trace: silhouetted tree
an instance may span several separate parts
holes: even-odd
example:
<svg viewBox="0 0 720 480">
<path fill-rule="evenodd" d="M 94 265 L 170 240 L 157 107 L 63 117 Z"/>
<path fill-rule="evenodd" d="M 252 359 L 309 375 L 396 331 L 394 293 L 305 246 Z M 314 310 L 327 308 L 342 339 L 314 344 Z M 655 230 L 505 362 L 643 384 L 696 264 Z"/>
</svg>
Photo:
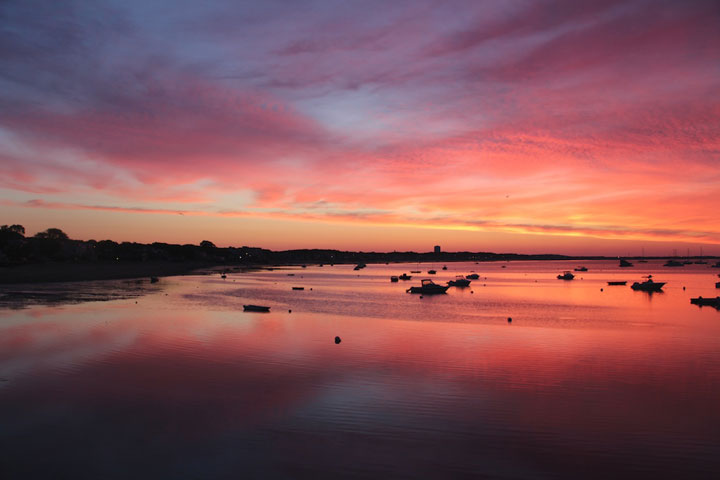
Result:
<svg viewBox="0 0 720 480">
<path fill-rule="evenodd" d="M 216 248 L 215 244 L 213 242 L 206 240 L 202 240 L 204 241 L 200 242 L 200 247 L 205 248 Z"/>
<path fill-rule="evenodd" d="M 68 240 L 69 236 L 60 229 L 56 228 L 49 228 L 43 232 L 38 232 L 34 237 L 40 239 L 45 239 L 57 241 L 61 241 Z"/>
<path fill-rule="evenodd" d="M 12 225 L 4 225 L 0 227 L 0 231 L 14 233 L 18 235 L 23 236 L 25 235 L 25 229 L 22 225 L 16 224 Z"/>
</svg>

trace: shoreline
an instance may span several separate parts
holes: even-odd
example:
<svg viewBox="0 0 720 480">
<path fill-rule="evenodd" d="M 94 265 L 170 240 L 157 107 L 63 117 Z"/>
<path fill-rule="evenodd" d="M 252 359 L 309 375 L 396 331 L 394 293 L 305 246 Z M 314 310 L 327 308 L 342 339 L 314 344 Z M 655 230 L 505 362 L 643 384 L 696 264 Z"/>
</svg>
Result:
<svg viewBox="0 0 720 480">
<path fill-rule="evenodd" d="M 197 273 L 222 267 L 214 263 L 198 262 L 144 262 L 100 263 L 78 263 L 77 264 L 57 263 L 27 264 L 18 266 L 0 267 L 0 285 L 11 285 L 109 280 L 176 276 Z"/>
</svg>

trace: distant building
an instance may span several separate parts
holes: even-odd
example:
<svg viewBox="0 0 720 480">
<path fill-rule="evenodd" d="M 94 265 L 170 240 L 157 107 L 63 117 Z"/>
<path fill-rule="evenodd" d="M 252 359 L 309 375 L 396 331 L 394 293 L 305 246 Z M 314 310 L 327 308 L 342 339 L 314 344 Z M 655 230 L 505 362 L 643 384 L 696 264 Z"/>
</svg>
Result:
<svg viewBox="0 0 720 480">
<path fill-rule="evenodd" d="M 434 246 L 434 253 L 437 254 L 441 253 L 441 247 L 439 245 L 435 245 L 437 246 Z"/>
</svg>

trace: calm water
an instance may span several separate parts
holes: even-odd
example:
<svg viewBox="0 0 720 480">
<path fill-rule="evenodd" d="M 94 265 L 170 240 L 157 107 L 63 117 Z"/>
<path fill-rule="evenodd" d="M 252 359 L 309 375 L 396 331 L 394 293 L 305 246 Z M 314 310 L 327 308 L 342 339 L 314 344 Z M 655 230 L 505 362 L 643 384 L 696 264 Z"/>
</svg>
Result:
<svg viewBox="0 0 720 480">
<path fill-rule="evenodd" d="M 589 270 L 568 283 L 554 277 L 578 263 L 516 262 L 511 263 L 433 265 L 372 265 L 358 272 L 344 265 L 229 274 L 225 281 L 216 276 L 166 277 L 144 296 L 126 295 L 121 285 L 102 302 L 18 307 L 17 298 L 0 309 L 0 473 L 3 478 L 542 478 L 720 478 L 720 311 L 689 305 L 690 296 L 716 296 L 717 270 L 698 264 L 670 270 L 652 262 L 621 270 L 613 263 L 585 262 Z M 482 276 L 466 289 L 451 288 L 447 295 L 418 297 L 403 292 L 426 273 L 408 282 L 390 283 L 388 276 L 435 267 L 437 283 L 475 270 Z M 607 280 L 636 280 L 648 273 L 667 283 L 664 294 L 649 294 L 606 285 Z M 241 312 L 246 303 L 272 306 L 270 314 Z"/>
</svg>

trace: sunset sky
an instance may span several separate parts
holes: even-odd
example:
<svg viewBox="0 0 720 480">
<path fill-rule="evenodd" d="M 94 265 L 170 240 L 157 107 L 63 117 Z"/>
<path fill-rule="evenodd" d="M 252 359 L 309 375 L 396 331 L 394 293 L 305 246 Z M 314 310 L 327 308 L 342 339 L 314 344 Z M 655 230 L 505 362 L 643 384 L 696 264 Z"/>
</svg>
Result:
<svg viewBox="0 0 720 480">
<path fill-rule="evenodd" d="M 29 235 L 52 226 L 64 229 L 72 238 L 148 242 L 195 243 L 208 239 L 220 246 L 247 245 L 276 249 L 430 250 L 437 243 L 446 250 L 623 255 L 686 253 L 720 254 L 720 1 L 706 1 L 468 1 L 150 1 L 138 0 L 75 2 L 12 0 L 0 2 L 0 224 L 23 223 Z"/>
</svg>

